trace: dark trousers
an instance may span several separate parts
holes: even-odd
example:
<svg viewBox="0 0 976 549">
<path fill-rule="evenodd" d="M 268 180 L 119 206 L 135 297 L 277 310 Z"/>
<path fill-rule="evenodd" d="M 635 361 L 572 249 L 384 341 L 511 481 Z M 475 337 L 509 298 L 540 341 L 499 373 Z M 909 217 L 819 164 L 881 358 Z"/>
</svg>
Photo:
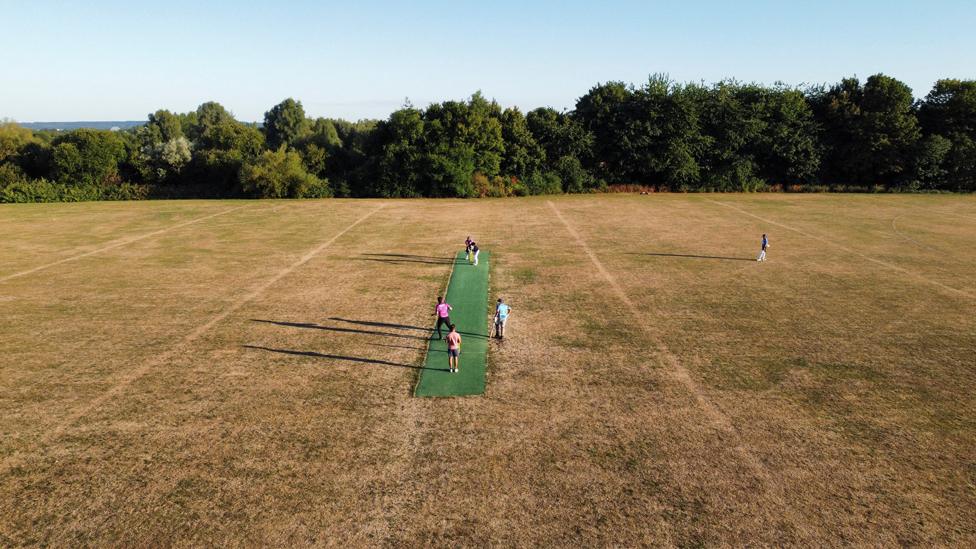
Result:
<svg viewBox="0 0 976 549">
<path fill-rule="evenodd" d="M 442 324 L 449 329 L 451 323 L 449 317 L 442 317 L 438 316 L 436 328 L 438 334 L 438 338 L 442 338 L 441 326 Z"/>
</svg>

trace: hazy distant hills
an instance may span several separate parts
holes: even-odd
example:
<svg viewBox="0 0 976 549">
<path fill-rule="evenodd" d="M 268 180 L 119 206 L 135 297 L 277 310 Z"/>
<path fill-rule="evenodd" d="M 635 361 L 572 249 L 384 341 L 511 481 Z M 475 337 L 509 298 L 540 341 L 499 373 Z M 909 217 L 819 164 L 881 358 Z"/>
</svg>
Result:
<svg viewBox="0 0 976 549">
<path fill-rule="evenodd" d="M 145 124 L 145 120 L 141 121 L 78 121 L 56 122 L 25 122 L 17 123 L 21 126 L 33 130 L 58 130 L 67 131 L 84 128 L 107 130 L 118 129 L 124 129 Z"/>
</svg>

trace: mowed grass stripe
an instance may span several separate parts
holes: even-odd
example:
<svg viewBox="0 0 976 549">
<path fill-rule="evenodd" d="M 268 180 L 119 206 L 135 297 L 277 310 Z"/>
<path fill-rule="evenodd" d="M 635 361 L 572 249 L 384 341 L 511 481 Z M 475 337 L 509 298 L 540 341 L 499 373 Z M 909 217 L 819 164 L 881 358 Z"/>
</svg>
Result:
<svg viewBox="0 0 976 549">
<path fill-rule="evenodd" d="M 0 282 L 3 282 L 35 273 L 52 267 L 98 254 L 159 235 L 184 227 L 236 211 L 246 207 L 242 205 L 179 223 L 147 233 L 131 237 L 125 237 L 109 244 L 87 252 L 78 254 L 22 271 L 0 277 Z"/>
<path fill-rule="evenodd" d="M 435 332 L 428 344 L 426 359 L 415 392 L 417 397 L 442 397 L 479 395 L 485 393 L 486 364 L 489 333 L 487 314 L 488 296 L 489 262 L 490 254 L 486 251 L 481 251 L 478 266 L 468 264 L 463 251 L 458 253 L 445 298 L 452 307 L 451 317 L 462 337 L 459 373 L 449 373 L 446 341 L 437 338 Z"/>
<path fill-rule="evenodd" d="M 252 301 L 295 270 L 303 266 L 344 235 L 387 206 L 386 202 L 370 210 L 327 240 L 321 243 L 259 285 L 246 295 L 235 301 L 204 323 L 198 326 L 166 350 L 162 350 L 140 366 L 125 373 L 116 380 L 107 390 L 84 406 L 68 415 L 65 419 L 46 432 L 36 444 L 37 447 L 43 446 L 61 435 L 75 423 L 117 396 L 139 379 L 167 363 L 180 353 L 187 353 L 190 345 L 199 339 L 216 325 Z M 4 474 L 21 456 L 18 452 L 0 460 L 0 475 Z"/>
</svg>

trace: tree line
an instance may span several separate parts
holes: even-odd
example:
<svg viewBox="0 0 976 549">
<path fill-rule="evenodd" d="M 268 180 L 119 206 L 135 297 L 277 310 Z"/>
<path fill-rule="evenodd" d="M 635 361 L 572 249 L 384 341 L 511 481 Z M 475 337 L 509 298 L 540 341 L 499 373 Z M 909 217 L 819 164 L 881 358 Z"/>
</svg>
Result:
<svg viewBox="0 0 976 549">
<path fill-rule="evenodd" d="M 679 83 L 658 75 L 639 86 L 612 81 L 593 86 L 568 113 L 541 107 L 523 114 L 518 108 L 505 108 L 477 93 L 465 101 L 446 101 L 418 109 L 408 103 L 382 121 L 308 118 L 300 101 L 288 98 L 266 112 L 262 124 L 240 122 L 219 103 L 207 102 L 187 114 L 158 110 L 141 126 L 120 131 L 81 129 L 68 132 L 32 131 L 11 122 L 0 123 L 0 201 L 13 202 L 171 197 L 479 197 L 602 191 L 613 185 L 637 185 L 659 190 L 684 191 L 840 190 L 853 191 L 976 191 L 976 80 L 939 79 L 924 99 L 916 101 L 908 85 L 880 73 L 865 79 L 847 78 L 838 83 L 804 88 L 723 81 L 715 84 Z"/>
</svg>

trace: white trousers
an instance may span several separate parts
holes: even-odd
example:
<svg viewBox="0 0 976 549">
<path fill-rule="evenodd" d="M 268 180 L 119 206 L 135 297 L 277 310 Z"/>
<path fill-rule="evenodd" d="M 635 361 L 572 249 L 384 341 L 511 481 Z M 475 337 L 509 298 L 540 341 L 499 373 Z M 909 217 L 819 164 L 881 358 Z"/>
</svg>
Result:
<svg viewBox="0 0 976 549">
<path fill-rule="evenodd" d="M 473 255 L 473 263 L 474 265 L 478 265 L 478 257 L 480 253 L 480 250 L 476 251 L 475 251 Z"/>
<path fill-rule="evenodd" d="M 757 256 L 757 261 L 765 261 L 766 256 L 766 252 L 765 250 L 761 250 L 761 251 L 758 257 Z"/>
</svg>

